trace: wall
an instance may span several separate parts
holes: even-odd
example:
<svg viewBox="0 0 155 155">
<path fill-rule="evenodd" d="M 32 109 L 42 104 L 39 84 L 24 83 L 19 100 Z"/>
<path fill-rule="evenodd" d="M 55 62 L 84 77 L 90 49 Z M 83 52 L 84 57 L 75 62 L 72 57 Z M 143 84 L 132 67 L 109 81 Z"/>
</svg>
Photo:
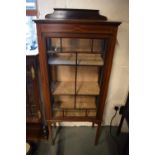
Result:
<svg viewBox="0 0 155 155">
<path fill-rule="evenodd" d="M 129 10 L 128 5 L 128 0 L 94 0 L 96 1 L 90 0 L 45 0 L 47 1 L 42 0 L 38 0 L 38 9 L 40 13 L 39 17 L 44 19 L 45 14 L 53 12 L 53 8 L 71 8 L 92 9 L 96 9 L 100 10 L 100 14 L 108 17 L 108 19 L 112 20 L 121 21 L 122 23 L 119 28 L 118 32 L 117 41 L 113 63 L 113 64 L 110 81 L 108 94 L 106 102 L 105 112 L 104 113 L 103 120 L 105 125 L 109 125 L 110 123 L 111 118 L 114 113 L 114 105 L 121 105 L 125 104 L 125 102 L 129 87 L 128 84 L 129 78 L 128 80 L 129 75 L 128 70 L 129 72 L 129 37 L 128 39 L 129 33 L 128 35 L 129 29 L 129 16 L 128 18 Z M 118 125 L 120 118 L 119 114 L 117 116 L 113 123 L 114 125 Z M 70 123 L 66 125 L 90 125 L 90 123 L 86 124 L 87 123 L 74 123 L 70 124 Z M 123 129 L 125 131 L 127 130 L 127 126 L 125 125 L 124 124 Z"/>
</svg>

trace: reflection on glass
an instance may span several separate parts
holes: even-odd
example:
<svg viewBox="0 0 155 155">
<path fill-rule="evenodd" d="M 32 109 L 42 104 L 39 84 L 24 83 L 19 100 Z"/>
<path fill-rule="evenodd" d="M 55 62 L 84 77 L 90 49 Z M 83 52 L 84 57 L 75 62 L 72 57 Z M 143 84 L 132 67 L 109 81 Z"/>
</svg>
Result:
<svg viewBox="0 0 155 155">
<path fill-rule="evenodd" d="M 91 39 L 82 39 L 68 38 L 63 38 L 62 41 L 62 47 L 63 51 L 74 51 L 72 52 L 78 51 L 82 52 L 87 51 L 91 51 Z"/>
<path fill-rule="evenodd" d="M 27 16 L 26 19 L 26 50 L 27 52 L 39 50 L 37 49 L 38 47 L 37 40 L 36 29 L 35 24 L 32 20 L 37 18 L 34 16 Z"/>
</svg>

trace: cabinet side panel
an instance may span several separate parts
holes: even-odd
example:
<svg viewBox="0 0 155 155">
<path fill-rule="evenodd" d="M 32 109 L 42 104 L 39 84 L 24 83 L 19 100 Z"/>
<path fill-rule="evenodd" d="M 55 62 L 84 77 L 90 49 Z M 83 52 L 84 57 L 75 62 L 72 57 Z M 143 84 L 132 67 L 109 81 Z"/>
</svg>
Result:
<svg viewBox="0 0 155 155">
<path fill-rule="evenodd" d="M 107 52 L 106 51 L 105 60 L 104 66 L 103 70 L 104 69 L 103 79 L 100 89 L 100 93 L 101 91 L 99 98 L 99 102 L 100 102 L 99 104 L 97 116 L 97 119 L 101 121 L 102 119 L 103 114 L 106 100 L 108 88 L 111 71 L 113 58 L 115 48 L 116 38 L 117 33 L 117 29 L 115 29 L 115 31 L 112 36 L 110 40 L 109 48 Z"/>
<path fill-rule="evenodd" d="M 42 90 L 44 103 L 45 109 L 45 115 L 47 120 L 49 120 L 51 117 L 51 108 L 50 99 L 49 84 L 47 63 L 46 52 L 44 44 L 44 40 L 41 34 L 42 34 L 40 25 L 38 23 L 37 26 L 37 33 L 38 37 L 39 49 L 39 58 L 40 72 L 41 78 Z"/>
</svg>

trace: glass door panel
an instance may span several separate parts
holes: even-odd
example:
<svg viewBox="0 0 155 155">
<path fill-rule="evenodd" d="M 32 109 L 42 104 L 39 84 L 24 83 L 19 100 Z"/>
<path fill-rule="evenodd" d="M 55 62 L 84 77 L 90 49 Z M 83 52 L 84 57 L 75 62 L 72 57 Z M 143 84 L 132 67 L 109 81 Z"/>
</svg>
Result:
<svg viewBox="0 0 155 155">
<path fill-rule="evenodd" d="M 97 110 L 98 104 L 98 97 L 100 93 L 100 86 L 103 79 L 102 79 L 104 68 L 104 60 L 105 54 L 108 48 L 108 39 L 96 39 L 74 38 L 54 38 L 46 37 L 46 45 L 47 59 L 49 72 L 50 86 L 51 98 L 51 102 L 53 110 L 53 116 L 56 117 L 96 117 Z"/>
</svg>

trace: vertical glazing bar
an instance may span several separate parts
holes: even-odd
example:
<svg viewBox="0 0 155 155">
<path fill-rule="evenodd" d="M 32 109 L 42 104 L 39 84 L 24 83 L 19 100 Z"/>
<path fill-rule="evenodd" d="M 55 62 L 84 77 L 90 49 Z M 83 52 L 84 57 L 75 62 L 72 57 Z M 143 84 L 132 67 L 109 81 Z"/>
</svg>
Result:
<svg viewBox="0 0 155 155">
<path fill-rule="evenodd" d="M 59 52 L 62 52 L 62 38 L 60 38 L 60 49 L 61 51 Z"/>
<path fill-rule="evenodd" d="M 99 74 L 98 79 L 98 83 L 100 87 L 102 80 L 102 78 L 103 74 L 102 76 L 103 72 L 103 66 L 101 66 L 100 68 L 99 66 L 99 71 L 98 76 Z"/>
<path fill-rule="evenodd" d="M 75 89 L 74 102 L 74 110 L 76 107 L 76 97 L 77 83 L 77 51 L 76 53 L 76 58 L 75 62 L 76 60 L 75 71 Z"/>
<path fill-rule="evenodd" d="M 51 38 L 49 37 L 47 37 L 46 40 L 46 50 L 47 52 L 51 50 L 52 44 Z"/>
<path fill-rule="evenodd" d="M 63 110 L 63 118 L 64 116 L 64 108 Z"/>
<path fill-rule="evenodd" d="M 93 52 L 94 40 L 92 38 L 91 43 L 91 52 Z"/>
<path fill-rule="evenodd" d="M 48 73 L 49 84 L 50 90 L 50 99 L 52 108 L 55 104 L 55 100 L 54 99 L 53 92 L 55 88 L 54 87 L 55 83 L 54 82 L 56 81 L 53 80 L 54 76 L 54 73 L 53 69 L 54 71 L 54 66 L 50 66 L 48 63 L 47 67 Z M 50 43 L 48 44 L 51 46 L 47 47 L 51 50 L 52 48 L 51 47 L 53 46 L 51 40 L 52 42 L 52 38 L 48 38 L 48 39 Z M 53 115 L 53 108 L 51 109 L 52 113 L 51 111 L 52 115 Z M 48 58 L 48 55 L 47 56 Z"/>
</svg>

